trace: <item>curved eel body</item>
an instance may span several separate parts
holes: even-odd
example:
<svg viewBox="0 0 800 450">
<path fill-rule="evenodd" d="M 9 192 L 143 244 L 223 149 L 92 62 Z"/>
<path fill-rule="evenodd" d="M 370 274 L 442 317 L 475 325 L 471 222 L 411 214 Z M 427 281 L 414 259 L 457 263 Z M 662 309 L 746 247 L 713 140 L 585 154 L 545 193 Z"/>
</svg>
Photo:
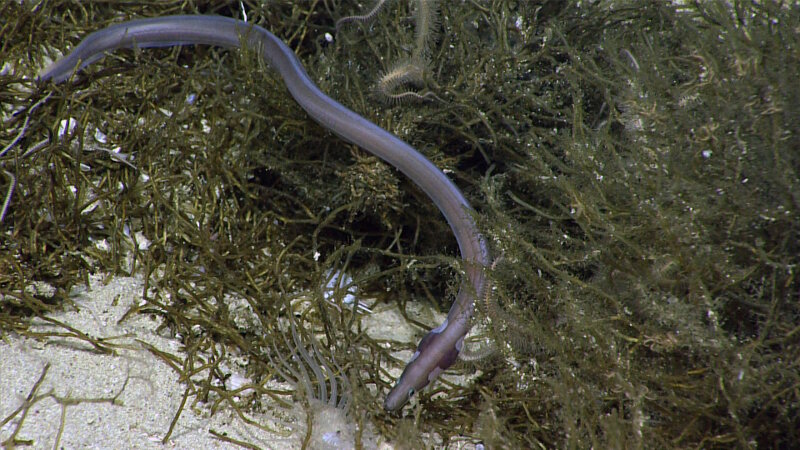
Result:
<svg viewBox="0 0 800 450">
<path fill-rule="evenodd" d="M 294 52 L 277 37 L 262 27 L 231 18 L 216 16 L 169 16 L 118 23 L 88 35 L 70 54 L 54 63 L 38 76 L 41 81 L 63 82 L 85 66 L 101 58 L 106 52 L 121 48 L 156 47 L 199 44 L 233 48 L 247 47 L 255 49 L 282 78 L 291 95 L 311 118 L 343 139 L 361 147 L 397 168 L 414 182 L 431 198 L 444 215 L 457 239 L 467 276 L 461 287 L 445 321 L 421 340 L 415 353 L 385 400 L 384 407 L 387 411 L 398 411 L 414 394 L 432 381 L 454 362 L 462 346 L 464 337 L 469 330 L 476 296 L 482 296 L 488 287 L 484 270 L 490 263 L 490 255 L 484 238 L 478 230 L 471 214 L 473 210 L 461 192 L 447 176 L 420 153 L 400 139 L 345 107 L 321 92 L 308 75 Z"/>
</svg>

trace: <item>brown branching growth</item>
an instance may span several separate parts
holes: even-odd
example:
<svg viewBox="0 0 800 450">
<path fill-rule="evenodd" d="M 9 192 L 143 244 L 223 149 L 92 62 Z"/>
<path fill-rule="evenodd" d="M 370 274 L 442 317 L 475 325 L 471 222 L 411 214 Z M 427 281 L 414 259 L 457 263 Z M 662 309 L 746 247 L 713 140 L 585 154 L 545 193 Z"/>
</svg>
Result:
<svg viewBox="0 0 800 450">
<path fill-rule="evenodd" d="M 479 372 L 460 365 L 420 396 L 420 405 L 399 417 L 383 414 L 380 404 L 395 370 L 403 365 L 417 340 L 370 334 L 351 305 L 321 294 L 336 271 L 346 272 L 372 309 L 401 304 L 398 320 L 426 328 L 421 312 L 446 311 L 459 282 L 456 245 L 434 205 L 395 171 L 358 152 L 309 120 L 270 71 L 249 54 L 200 47 L 116 52 L 66 85 L 38 87 L 32 80 L 38 69 L 90 32 L 125 17 L 199 13 L 241 16 L 240 2 L 184 1 L 107 3 L 63 1 L 1 3 L 0 94 L 0 200 L 9 198 L 0 227 L 0 340 L 32 332 L 31 321 L 72 305 L 72 295 L 95 272 L 144 276 L 143 301 L 132 307 L 127 319 L 145 314 L 158 320 L 165 335 L 180 336 L 185 356 L 151 348 L 186 384 L 185 406 L 232 410 L 245 423 L 258 411 L 289 415 L 316 430 L 320 422 L 301 403 L 320 396 L 339 405 L 343 379 L 350 381 L 349 414 L 359 432 L 371 428 L 399 445 L 455 447 L 462 439 L 502 448 L 785 448 L 798 441 L 800 370 L 800 247 L 800 128 L 799 10 L 788 2 L 539 1 L 439 2 L 436 46 L 428 42 L 423 77 L 446 102 L 384 105 L 367 95 L 382 70 L 412 57 L 416 44 L 409 2 L 383 8 L 369 36 L 342 27 L 335 46 L 325 39 L 340 12 L 357 8 L 352 1 L 241 2 L 249 17 L 288 41 L 323 91 L 417 147 L 464 190 L 499 262 L 490 275 L 497 289 L 476 318 L 499 351 L 496 358 L 473 362 Z M 91 345 L 94 351 L 115 351 L 114 344 L 68 324 L 51 323 L 56 334 Z M 246 381 L 234 384 L 229 368 L 236 363 Z M 276 423 L 261 427 L 285 434 L 295 429 Z"/>
</svg>

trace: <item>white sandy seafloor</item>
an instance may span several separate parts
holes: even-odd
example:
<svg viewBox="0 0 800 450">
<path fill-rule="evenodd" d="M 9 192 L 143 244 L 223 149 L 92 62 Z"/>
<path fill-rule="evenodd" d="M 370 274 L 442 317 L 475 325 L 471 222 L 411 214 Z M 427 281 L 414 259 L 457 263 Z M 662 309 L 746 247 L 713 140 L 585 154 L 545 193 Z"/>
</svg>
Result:
<svg viewBox="0 0 800 450">
<path fill-rule="evenodd" d="M 260 428 L 246 425 L 228 405 L 211 415 L 208 405 L 201 403 L 193 406 L 194 396 L 190 396 L 173 432 L 166 442 L 162 442 L 181 403 L 186 384 L 179 382 L 177 373 L 143 346 L 141 341 L 181 359 L 184 355 L 180 341 L 175 336 L 165 336 L 165 331 L 156 332 L 160 319 L 136 313 L 119 322 L 131 306 L 142 302 L 143 280 L 139 277 L 116 277 L 96 275 L 90 277 L 90 287 L 74 295 L 75 306 L 48 316 L 94 338 L 101 338 L 118 346 L 116 356 L 97 352 L 86 342 L 73 337 L 34 339 L 8 333 L 0 337 L 0 448 L 12 435 L 20 445 L 16 448 L 47 449 L 239 449 L 244 447 L 223 441 L 211 434 L 210 430 L 262 448 L 279 449 L 301 448 L 302 432 L 274 436 Z M 353 449 L 354 424 L 338 410 L 322 407 L 315 409 L 314 434 L 310 449 Z M 416 339 L 416 331 L 405 322 L 396 308 L 385 306 L 366 314 L 363 325 L 370 335 L 388 337 L 400 341 Z M 362 435 L 362 448 L 390 449 L 394 448 L 368 426 Z M 302 407 L 293 412 L 278 407 L 281 422 L 303 427 L 306 416 Z M 275 423 L 276 415 L 248 412 L 250 418 L 263 425 L 286 430 Z M 64 332 L 64 328 L 36 319 L 29 331 Z M 453 442 L 449 448 L 468 449 L 483 448 L 467 439 L 462 442 Z M 445 315 L 431 315 L 426 311 L 426 321 L 441 321 Z M 35 399 L 25 415 L 20 411 L 31 396 Z M 236 372 L 244 369 L 231 368 L 231 380 L 243 378 Z M 31 288 L 43 293 L 49 287 L 34 283 Z M 451 380 L 465 382 L 464 377 L 447 377 Z M 290 385 L 276 383 L 275 387 L 290 389 Z M 399 368 L 391 374 L 399 376 Z"/>
<path fill-rule="evenodd" d="M 201 403 L 193 407 L 194 396 L 190 396 L 169 441 L 161 443 L 182 400 L 186 384 L 179 382 L 177 373 L 136 341 L 145 342 L 160 350 L 182 357 L 181 344 L 177 339 L 155 333 L 160 320 L 135 314 L 117 323 L 133 303 L 141 302 L 143 283 L 140 278 L 115 277 L 106 282 L 98 276 L 91 279 L 91 288 L 75 297 L 76 307 L 50 316 L 95 338 L 105 338 L 118 345 L 128 344 L 115 355 L 100 354 L 84 341 L 74 338 L 48 338 L 42 341 L 7 333 L 0 341 L 0 423 L 11 417 L 0 429 L 0 445 L 11 437 L 17 428 L 16 442 L 28 442 L 17 448 L 102 449 L 210 449 L 243 448 L 216 438 L 209 430 L 265 448 L 285 449 L 300 448 L 301 436 L 274 436 L 261 429 L 247 425 L 235 415 L 231 407 L 224 407 L 211 417 L 208 406 Z M 346 440 L 351 431 L 346 419 L 334 417 L 328 424 L 342 440 L 319 448 L 353 448 Z M 48 365 L 49 369 L 34 395 L 40 397 L 24 416 L 16 411 L 23 406 Z M 368 430 L 362 438 L 365 448 L 392 448 Z M 38 319 L 30 331 L 65 331 L 61 328 Z M 262 424 L 274 425 L 274 417 L 251 412 L 250 417 Z M 298 415 L 296 423 L 302 425 L 305 413 Z M 63 433 L 57 436 L 63 419 Z"/>
</svg>

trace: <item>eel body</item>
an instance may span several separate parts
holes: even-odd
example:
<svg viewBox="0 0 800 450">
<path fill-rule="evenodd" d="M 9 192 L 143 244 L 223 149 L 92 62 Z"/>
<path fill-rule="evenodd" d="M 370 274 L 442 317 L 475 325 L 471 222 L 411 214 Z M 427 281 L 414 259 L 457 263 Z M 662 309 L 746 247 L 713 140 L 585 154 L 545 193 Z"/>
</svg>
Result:
<svg viewBox="0 0 800 450">
<path fill-rule="evenodd" d="M 88 35 L 65 57 L 55 62 L 38 76 L 40 81 L 64 82 L 76 72 L 102 57 L 107 52 L 122 48 L 143 48 L 201 44 L 229 48 L 251 47 L 278 72 L 292 96 L 311 118 L 346 141 L 353 143 L 391 164 L 412 180 L 433 200 L 448 222 L 457 240 L 467 276 L 460 289 L 445 321 L 421 340 L 415 353 L 385 400 L 384 407 L 387 411 L 398 411 L 413 395 L 432 381 L 455 361 L 468 331 L 476 297 L 484 294 L 488 288 L 484 269 L 490 264 L 490 255 L 484 238 L 479 231 L 472 216 L 473 209 L 455 184 L 440 170 L 419 152 L 397 137 L 345 107 L 323 93 L 310 78 L 296 55 L 284 42 L 262 27 L 228 17 L 195 15 L 179 15 L 121 22 Z"/>
</svg>

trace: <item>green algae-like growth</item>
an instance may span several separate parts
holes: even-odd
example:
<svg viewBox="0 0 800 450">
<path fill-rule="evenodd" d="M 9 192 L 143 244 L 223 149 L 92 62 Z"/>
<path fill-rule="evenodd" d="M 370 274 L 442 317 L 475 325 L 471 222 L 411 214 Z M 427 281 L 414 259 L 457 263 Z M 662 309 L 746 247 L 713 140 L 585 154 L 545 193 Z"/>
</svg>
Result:
<svg viewBox="0 0 800 450">
<path fill-rule="evenodd" d="M 178 360 L 165 349 L 150 349 L 183 376 L 187 408 L 232 409 L 261 433 L 301 433 L 300 445 L 315 446 L 323 408 L 343 412 L 353 446 L 370 448 L 369 432 L 402 448 L 451 448 L 481 442 L 491 448 L 785 448 L 800 440 L 800 87 L 800 8 L 793 2 L 523 1 L 438 2 L 435 20 L 414 20 L 416 1 L 389 2 L 370 20 L 336 28 L 338 18 L 365 13 L 363 2 L 331 0 L 276 1 L 42 2 L 0 1 L 0 115 L 0 194 L 10 202 L 0 227 L 0 337 L 49 337 L 29 330 L 34 319 L 71 306 L 70 294 L 94 273 L 144 276 L 143 298 L 126 316 L 147 315 L 180 340 L 186 357 Z M 86 34 L 122 20 L 172 14 L 219 14 L 241 18 L 243 7 L 249 20 L 270 30 L 293 47 L 322 91 L 418 148 L 462 188 L 493 251 L 492 294 L 479 302 L 467 356 L 399 415 L 383 412 L 382 401 L 408 357 L 419 339 L 449 307 L 462 274 L 456 243 L 444 219 L 426 196 L 395 170 L 311 121 L 255 54 L 200 47 L 116 51 L 63 85 L 34 83 L 37 72 L 76 45 Z M 370 312 L 356 313 L 344 294 L 355 286 L 358 298 L 373 310 L 393 308 L 417 333 L 406 341 L 365 331 Z M 381 100 L 380 78 L 423 52 L 413 86 L 392 86 L 418 94 L 415 102 Z M 96 351 L 114 353 L 110 343 L 65 325 L 50 337 L 88 341 Z M 232 393 L 225 374 L 230 365 L 242 366 L 254 395 Z M 251 418 L 262 411 L 298 416 L 302 427 L 264 425 Z M 435 28 L 419 52 L 419 23 Z M 220 439 L 247 447 L 247 441 L 218 432 Z M 352 278 L 331 282 L 340 271 Z"/>
</svg>

